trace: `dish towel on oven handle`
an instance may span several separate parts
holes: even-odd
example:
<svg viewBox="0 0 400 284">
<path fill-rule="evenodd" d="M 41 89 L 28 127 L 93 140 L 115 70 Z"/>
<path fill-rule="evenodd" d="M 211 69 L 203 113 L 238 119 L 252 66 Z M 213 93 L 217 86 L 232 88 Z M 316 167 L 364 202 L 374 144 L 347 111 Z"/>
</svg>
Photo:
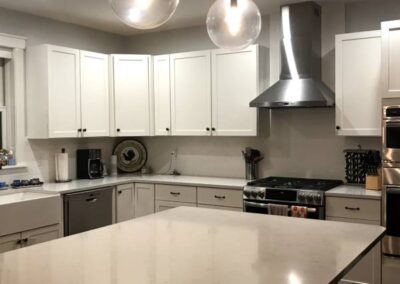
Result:
<svg viewBox="0 0 400 284">
<path fill-rule="evenodd" d="M 304 206 L 297 206 L 293 205 L 292 207 L 291 205 L 291 216 L 294 217 L 303 218 L 307 218 L 307 210 L 308 208 Z"/>
<path fill-rule="evenodd" d="M 288 205 L 274 204 L 269 203 L 268 205 L 267 203 L 268 214 L 271 215 L 288 216 L 289 208 L 289 206 Z"/>
</svg>

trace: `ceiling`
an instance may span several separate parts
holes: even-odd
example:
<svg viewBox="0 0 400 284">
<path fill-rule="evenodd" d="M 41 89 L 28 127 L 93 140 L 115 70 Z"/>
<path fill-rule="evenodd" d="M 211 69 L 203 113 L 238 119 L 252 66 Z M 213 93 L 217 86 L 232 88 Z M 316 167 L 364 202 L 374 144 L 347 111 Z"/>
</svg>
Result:
<svg viewBox="0 0 400 284">
<path fill-rule="evenodd" d="M 123 24 L 113 12 L 110 7 L 109 0 L 0 0 L 0 7 L 66 22 L 122 35 L 132 35 L 147 32 L 166 30 L 203 25 L 205 21 L 208 9 L 215 0 L 181 0 L 176 12 L 169 22 L 156 30 L 146 31 L 137 30 Z M 285 3 L 301 2 L 305 0 L 254 0 L 260 8 L 262 14 L 268 14 L 271 10 L 276 8 Z M 346 0 L 320 0 L 317 2 L 337 2 Z"/>
</svg>

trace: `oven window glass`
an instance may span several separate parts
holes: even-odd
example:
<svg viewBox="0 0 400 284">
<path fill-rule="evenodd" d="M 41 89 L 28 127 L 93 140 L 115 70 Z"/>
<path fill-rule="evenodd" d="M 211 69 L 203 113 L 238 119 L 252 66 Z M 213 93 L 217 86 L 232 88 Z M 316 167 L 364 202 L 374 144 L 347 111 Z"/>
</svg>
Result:
<svg viewBox="0 0 400 284">
<path fill-rule="evenodd" d="M 396 124 L 387 124 L 386 129 L 386 148 L 391 149 L 389 148 L 396 149 L 400 149 L 400 124 Z"/>
</svg>

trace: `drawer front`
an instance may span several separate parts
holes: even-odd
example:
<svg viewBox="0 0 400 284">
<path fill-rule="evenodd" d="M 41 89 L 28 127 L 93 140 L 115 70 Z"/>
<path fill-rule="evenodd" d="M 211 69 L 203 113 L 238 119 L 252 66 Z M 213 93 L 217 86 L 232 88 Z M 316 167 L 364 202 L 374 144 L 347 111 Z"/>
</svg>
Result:
<svg viewBox="0 0 400 284">
<path fill-rule="evenodd" d="M 243 212 L 243 209 L 238 207 L 226 207 L 222 206 L 208 205 L 199 204 L 198 207 L 201 208 L 215 209 L 222 210 L 232 211 Z"/>
<path fill-rule="evenodd" d="M 156 201 L 156 212 L 159 212 L 175 208 L 183 206 L 188 207 L 197 207 L 196 204 L 192 203 L 175 202 L 167 201 Z"/>
<path fill-rule="evenodd" d="M 160 185 L 158 184 L 155 186 L 156 190 L 156 200 L 173 201 L 179 202 L 196 203 L 196 187 L 185 186 L 167 185 Z"/>
<path fill-rule="evenodd" d="M 381 216 L 380 201 L 378 200 L 360 199 L 350 198 L 330 197 L 326 197 L 326 216 L 331 217 L 335 217 L 357 219 L 376 221 L 380 222 Z"/>
<path fill-rule="evenodd" d="M 234 207 L 243 208 L 243 192 L 240 190 L 233 190 L 214 188 L 204 188 L 198 187 L 198 204 L 206 204 L 219 206 Z"/>
</svg>

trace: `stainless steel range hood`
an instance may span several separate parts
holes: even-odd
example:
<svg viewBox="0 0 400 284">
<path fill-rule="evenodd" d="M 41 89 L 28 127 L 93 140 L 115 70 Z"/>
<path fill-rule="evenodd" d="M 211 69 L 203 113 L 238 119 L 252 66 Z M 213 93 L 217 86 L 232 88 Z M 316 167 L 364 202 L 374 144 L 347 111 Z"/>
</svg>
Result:
<svg viewBox="0 0 400 284">
<path fill-rule="evenodd" d="M 281 7 L 282 32 L 281 49 L 281 69 L 280 80 L 266 90 L 254 100 L 250 102 L 250 107 L 279 108 L 304 107 L 330 107 L 334 106 L 334 94 L 321 80 L 321 9 L 319 5 L 313 2 L 304 2 L 302 3 L 292 4 L 286 5 Z"/>
</svg>

